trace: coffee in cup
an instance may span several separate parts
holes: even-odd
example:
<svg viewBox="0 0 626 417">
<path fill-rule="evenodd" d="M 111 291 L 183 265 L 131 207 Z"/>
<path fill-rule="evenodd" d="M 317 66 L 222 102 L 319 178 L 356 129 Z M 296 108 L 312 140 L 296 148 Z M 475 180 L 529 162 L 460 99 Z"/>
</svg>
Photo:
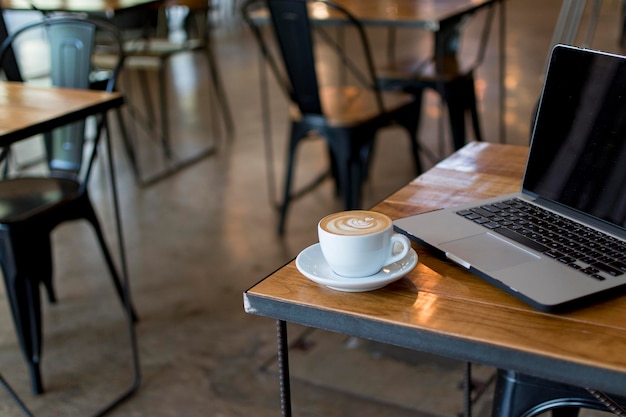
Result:
<svg viewBox="0 0 626 417">
<path fill-rule="evenodd" d="M 325 259 L 332 270 L 338 275 L 346 277 L 366 277 L 376 274 L 385 266 L 401 260 L 406 256 L 411 246 L 409 239 L 402 235 L 394 234 L 391 218 L 381 213 L 365 210 L 352 210 L 331 214 L 321 219 L 318 225 L 318 235 L 321 249 Z"/>
</svg>

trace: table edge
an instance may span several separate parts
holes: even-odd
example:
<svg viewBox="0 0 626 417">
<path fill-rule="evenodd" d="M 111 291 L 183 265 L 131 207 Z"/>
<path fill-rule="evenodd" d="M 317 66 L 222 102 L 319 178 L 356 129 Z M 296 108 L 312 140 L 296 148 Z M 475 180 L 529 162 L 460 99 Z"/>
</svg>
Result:
<svg viewBox="0 0 626 417">
<path fill-rule="evenodd" d="M 420 330 L 354 315 L 341 315 L 315 307 L 292 303 L 288 303 L 253 294 L 247 290 L 243 293 L 244 309 L 246 313 L 342 334 L 362 338 L 459 360 L 478 363 L 503 369 L 513 370 L 543 378 L 583 387 L 589 387 L 615 394 L 616 387 L 626 387 L 626 374 L 618 372 L 564 360 L 470 340 L 425 330 Z"/>
</svg>

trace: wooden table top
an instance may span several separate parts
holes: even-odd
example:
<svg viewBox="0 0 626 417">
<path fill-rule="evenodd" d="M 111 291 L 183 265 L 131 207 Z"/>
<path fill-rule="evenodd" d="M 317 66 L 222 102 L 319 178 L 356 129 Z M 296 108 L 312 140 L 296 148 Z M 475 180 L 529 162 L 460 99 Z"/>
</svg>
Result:
<svg viewBox="0 0 626 417">
<path fill-rule="evenodd" d="M 119 93 L 109 93 L 90 90 L 82 90 L 47 87 L 37 87 L 17 82 L 0 82 L 0 146 L 5 146 L 14 142 L 109 109 L 123 104 L 123 96 Z"/>
<path fill-rule="evenodd" d="M 0 0 L 0 4 L 3 9 L 28 10 L 35 8 L 42 11 L 57 11 L 80 12 L 113 12 L 151 5 L 159 3 L 162 0 Z"/>
<path fill-rule="evenodd" d="M 360 293 L 338 292 L 312 282 L 299 273 L 293 261 L 244 292 L 244 307 L 247 312 L 429 352 L 532 374 L 581 386 L 589 386 L 615 393 L 626 388 L 626 357 L 623 352 L 626 341 L 626 295 L 585 308 L 557 315 L 538 311 L 454 264 L 435 257 L 421 246 L 413 244 L 420 260 L 416 269 L 401 279 L 379 290 Z M 482 143 L 471 143 L 375 206 L 374 210 L 382 212 L 395 219 L 434 209 L 513 192 L 519 191 L 528 149 L 523 147 Z"/>
<path fill-rule="evenodd" d="M 371 26 L 388 26 L 421 28 L 437 31 L 445 20 L 468 13 L 499 0 L 332 0 L 337 4 L 345 8 L 364 24 Z M 320 22 L 334 23 L 343 21 L 337 18 L 336 12 L 321 3 L 315 3 L 311 10 L 311 17 Z M 262 19 L 267 17 L 266 13 L 260 11 L 254 14 L 254 19 Z"/>
<path fill-rule="evenodd" d="M 438 30 L 441 22 L 459 15 L 471 12 L 483 6 L 493 3 L 495 0 L 334 0 L 344 7 L 365 23 L 369 25 L 388 25 L 392 23 L 398 26 L 412 26 L 421 25 L 433 30 Z"/>
</svg>

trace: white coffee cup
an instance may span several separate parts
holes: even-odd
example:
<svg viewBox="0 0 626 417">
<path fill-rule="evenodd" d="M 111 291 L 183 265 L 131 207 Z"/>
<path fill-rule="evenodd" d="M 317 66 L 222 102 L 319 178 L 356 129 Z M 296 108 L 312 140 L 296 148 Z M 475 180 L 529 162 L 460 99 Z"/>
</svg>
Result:
<svg viewBox="0 0 626 417">
<path fill-rule="evenodd" d="M 391 219 L 387 216 L 377 212 L 362 210 L 352 210 L 332 214 L 325 217 L 318 222 L 318 234 L 320 246 L 325 259 L 332 270 L 338 275 L 346 277 L 366 277 L 378 273 L 384 266 L 389 265 L 402 259 L 406 256 L 411 246 L 409 239 L 402 235 L 394 233 Z M 398 252 L 397 247 L 402 247 Z"/>
</svg>

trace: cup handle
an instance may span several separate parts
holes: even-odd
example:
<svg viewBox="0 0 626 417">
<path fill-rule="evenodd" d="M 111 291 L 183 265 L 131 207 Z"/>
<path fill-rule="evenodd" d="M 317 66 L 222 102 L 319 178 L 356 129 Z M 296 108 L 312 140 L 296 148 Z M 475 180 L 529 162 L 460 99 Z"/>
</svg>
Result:
<svg viewBox="0 0 626 417">
<path fill-rule="evenodd" d="M 405 236 L 401 234 L 393 234 L 391 238 L 390 244 L 391 250 L 391 256 L 387 259 L 386 265 L 388 265 L 401 260 L 407 255 L 411 246 L 410 240 Z M 397 244 L 401 244 L 403 248 L 399 253 L 395 254 L 393 252 Z"/>
</svg>

